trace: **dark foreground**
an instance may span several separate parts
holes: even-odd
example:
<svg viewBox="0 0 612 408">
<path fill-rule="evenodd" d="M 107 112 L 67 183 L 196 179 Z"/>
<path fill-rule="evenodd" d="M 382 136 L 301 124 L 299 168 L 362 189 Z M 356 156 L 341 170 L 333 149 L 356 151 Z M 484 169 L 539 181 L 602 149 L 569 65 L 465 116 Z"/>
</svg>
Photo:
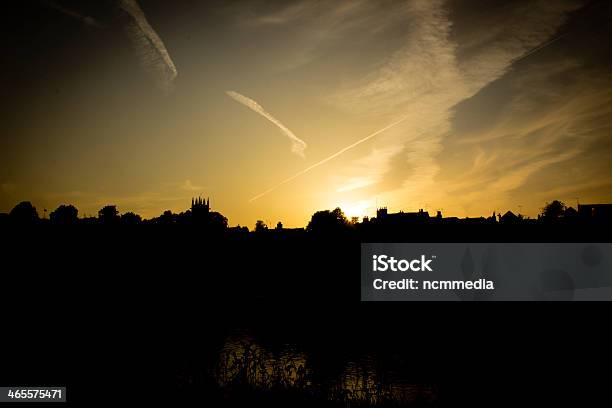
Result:
<svg viewBox="0 0 612 408">
<path fill-rule="evenodd" d="M 166 403 L 173 406 L 480 406 L 585 401 L 607 396 L 607 372 L 611 366 L 608 323 L 611 307 L 606 303 L 360 303 L 359 298 L 359 242 L 394 241 L 486 242 L 523 241 L 609 241 L 609 229 L 592 225 L 571 229 L 552 226 L 475 226 L 427 230 L 386 236 L 288 234 L 276 233 L 207 236 L 196 229 L 158 226 L 111 227 L 97 226 L 46 226 L 3 230 L 2 265 L 3 354 L 1 383 L 8 385 L 67 385 L 70 405 Z"/>
</svg>

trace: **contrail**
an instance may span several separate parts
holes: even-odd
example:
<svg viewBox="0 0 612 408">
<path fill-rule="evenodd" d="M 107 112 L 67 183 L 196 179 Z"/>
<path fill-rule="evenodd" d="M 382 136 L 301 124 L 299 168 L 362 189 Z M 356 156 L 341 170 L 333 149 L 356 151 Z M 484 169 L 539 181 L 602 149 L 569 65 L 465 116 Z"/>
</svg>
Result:
<svg viewBox="0 0 612 408">
<path fill-rule="evenodd" d="M 304 141 L 299 138 L 289 129 L 269 113 L 259 104 L 254 100 L 234 91 L 226 91 L 227 95 L 236 101 L 244 105 L 267 119 L 278 127 L 292 142 L 291 151 L 299 156 L 304 157 L 304 151 L 307 145 Z"/>
<path fill-rule="evenodd" d="M 100 24 L 97 20 L 92 17 L 84 15 L 75 11 L 71 9 L 66 8 L 55 2 L 50 0 L 48 0 L 43 3 L 52 8 L 68 16 L 80 21 L 85 24 L 92 27 L 100 28 L 104 28 L 104 25 Z"/>
<path fill-rule="evenodd" d="M 342 149 L 328 157 L 304 169 L 274 186 L 263 192 L 251 198 L 248 202 L 252 202 L 273 191 L 279 187 L 310 171 L 311 170 L 337 157 L 347 151 L 391 128 L 406 120 L 408 117 L 407 115 L 399 120 L 390 124 L 379 130 L 365 137 Z"/>
<path fill-rule="evenodd" d="M 127 26 L 128 34 L 131 38 L 141 59 L 142 64 L 155 78 L 162 89 L 168 90 L 172 90 L 173 86 L 173 82 L 177 75 L 177 70 L 162 40 L 149 24 L 143 11 L 138 4 L 136 0 L 119 0 L 119 7 L 134 19 Z"/>
<path fill-rule="evenodd" d="M 556 42 L 562 38 L 568 35 L 568 32 L 565 32 L 541 44 L 530 50 L 526 53 L 513 60 L 512 63 L 516 63 L 521 61 L 525 59 L 531 55 L 538 52 L 544 48 L 547 47 Z"/>
<path fill-rule="evenodd" d="M 565 31 L 561 33 L 547 41 L 541 44 L 530 50 L 526 53 L 513 60 L 512 63 L 515 63 L 520 61 L 535 53 L 536 53 L 570 34 L 571 28 L 565 28 Z M 573 19 L 577 20 L 582 17 L 593 7 L 604 1 L 591 1 L 586 5 L 579 10 L 580 16 Z"/>
<path fill-rule="evenodd" d="M 173 86 L 173 82 L 177 75 L 177 70 L 162 40 L 150 25 L 143 11 L 140 7 L 136 0 L 115 0 L 119 8 L 128 15 L 131 19 L 126 25 L 126 30 L 135 47 L 136 51 L 144 69 L 152 75 L 162 89 L 167 90 L 172 90 Z M 89 26 L 99 28 L 105 28 L 105 26 L 92 17 L 84 15 L 72 9 L 67 8 L 52 0 L 44 0 L 44 4 L 64 14 L 80 21 Z"/>
</svg>

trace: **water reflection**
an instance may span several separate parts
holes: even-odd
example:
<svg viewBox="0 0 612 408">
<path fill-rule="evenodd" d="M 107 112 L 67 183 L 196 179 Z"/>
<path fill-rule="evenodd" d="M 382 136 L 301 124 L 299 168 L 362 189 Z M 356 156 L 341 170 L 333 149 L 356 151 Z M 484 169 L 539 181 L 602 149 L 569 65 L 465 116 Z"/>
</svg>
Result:
<svg viewBox="0 0 612 408">
<path fill-rule="evenodd" d="M 375 404 L 381 401 L 383 394 L 383 387 L 373 363 L 371 356 L 358 362 L 348 362 L 345 366 L 344 370 L 340 377 L 331 388 L 330 397 L 335 400 L 350 402 L 366 402 L 370 404 Z"/>
<path fill-rule="evenodd" d="M 319 396 L 328 400 L 346 405 L 372 406 L 377 405 L 408 405 L 416 401 L 428 404 L 436 402 L 437 396 L 435 387 L 429 385 L 415 384 L 403 381 L 398 374 L 380 367 L 379 359 L 374 356 L 368 356 L 359 360 L 346 362 L 340 374 L 324 374 L 310 365 L 306 354 L 294 345 L 285 345 L 278 351 L 272 351 L 270 347 L 263 346 L 253 337 L 247 334 L 239 334 L 228 337 L 219 353 L 216 379 L 219 386 L 228 388 L 248 386 L 255 390 L 270 392 L 281 389 L 297 391 Z M 313 375 L 316 371 L 319 384 L 313 383 Z"/>
<path fill-rule="evenodd" d="M 418 401 L 432 404 L 436 399 L 436 393 L 434 387 L 428 385 L 416 384 L 402 381 L 401 377 L 392 372 L 377 368 L 377 359 L 373 356 L 369 356 L 358 361 L 347 362 L 344 371 L 331 389 L 330 398 L 347 403 L 356 403 L 360 405 L 407 404 Z"/>
<path fill-rule="evenodd" d="M 271 389 L 279 387 L 304 389 L 311 386 L 311 371 L 307 366 L 307 360 L 305 354 L 300 352 L 294 347 L 287 345 L 278 353 L 274 353 L 262 347 L 248 335 L 235 335 L 227 339 L 219 355 L 219 363 L 217 369 L 217 382 L 222 386 L 237 384 L 243 385 L 247 384 L 257 389 Z"/>
</svg>

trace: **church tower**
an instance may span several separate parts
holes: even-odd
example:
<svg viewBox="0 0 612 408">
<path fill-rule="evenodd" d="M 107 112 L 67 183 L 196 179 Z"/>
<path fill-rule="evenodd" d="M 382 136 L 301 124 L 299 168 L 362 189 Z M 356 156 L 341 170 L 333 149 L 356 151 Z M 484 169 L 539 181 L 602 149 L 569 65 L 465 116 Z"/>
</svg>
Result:
<svg viewBox="0 0 612 408">
<path fill-rule="evenodd" d="M 196 216 L 207 214 L 210 212 L 210 204 L 209 197 L 205 200 L 200 197 L 196 197 L 198 198 L 192 198 L 191 209 L 192 214 Z"/>
</svg>

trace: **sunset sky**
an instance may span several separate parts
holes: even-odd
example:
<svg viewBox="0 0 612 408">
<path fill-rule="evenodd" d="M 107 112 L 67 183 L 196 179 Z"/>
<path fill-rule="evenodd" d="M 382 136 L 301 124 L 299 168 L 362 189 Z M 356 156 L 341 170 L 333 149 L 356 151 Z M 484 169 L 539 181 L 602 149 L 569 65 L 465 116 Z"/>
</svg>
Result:
<svg viewBox="0 0 612 408">
<path fill-rule="evenodd" d="M 441 210 L 448 216 L 477 216 L 510 210 L 535 216 L 546 201 L 560 199 L 568 204 L 612 202 L 612 4 L 606 1 L 550 0 L 498 1 L 481 0 L 275 1 L 95 1 L 22 1 L 0 16 L 9 34 L 1 65 L 3 85 L 0 162 L 0 212 L 8 212 L 18 201 L 29 200 L 41 211 L 69 202 L 78 207 L 80 216 L 94 214 L 105 204 L 116 204 L 121 212 L 133 211 L 150 218 L 168 209 L 178 213 L 188 208 L 192 195 L 210 197 L 212 209 L 228 217 L 230 225 L 254 226 L 256 219 L 304 227 L 313 211 L 340 207 L 350 216 L 374 215 L 377 204 L 392 211 Z M 251 201 L 265 191 L 392 123 L 397 124 Z M 146 46 L 158 47 L 153 59 Z"/>
</svg>

